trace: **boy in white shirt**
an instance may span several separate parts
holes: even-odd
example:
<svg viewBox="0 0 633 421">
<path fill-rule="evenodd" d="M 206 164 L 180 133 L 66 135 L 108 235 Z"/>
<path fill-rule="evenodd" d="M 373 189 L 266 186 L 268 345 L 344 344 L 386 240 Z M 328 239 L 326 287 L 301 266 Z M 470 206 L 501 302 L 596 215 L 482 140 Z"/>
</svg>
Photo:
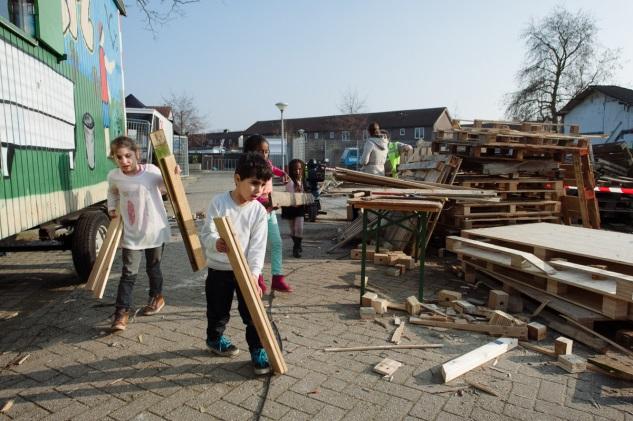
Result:
<svg viewBox="0 0 633 421">
<path fill-rule="evenodd" d="M 213 221 L 214 217 L 229 217 L 235 228 L 239 242 L 244 252 L 248 265 L 253 276 L 252 282 L 261 296 L 261 291 L 256 280 L 262 271 L 265 256 L 267 233 L 267 216 L 265 208 L 256 200 L 260 195 L 265 184 L 272 176 L 272 172 L 266 160 L 258 153 L 246 153 L 240 157 L 234 175 L 235 189 L 229 192 L 217 195 L 211 201 L 208 208 L 205 223 L 200 233 L 208 264 L 208 275 L 205 286 L 208 322 L 206 343 L 210 351 L 220 356 L 233 357 L 240 352 L 223 333 L 230 317 L 230 313 L 234 292 L 237 293 L 239 313 L 246 327 L 246 337 L 255 374 L 265 374 L 271 372 L 266 352 L 263 348 L 239 288 L 226 253 L 227 249 L 226 243 L 221 239 Z"/>
</svg>

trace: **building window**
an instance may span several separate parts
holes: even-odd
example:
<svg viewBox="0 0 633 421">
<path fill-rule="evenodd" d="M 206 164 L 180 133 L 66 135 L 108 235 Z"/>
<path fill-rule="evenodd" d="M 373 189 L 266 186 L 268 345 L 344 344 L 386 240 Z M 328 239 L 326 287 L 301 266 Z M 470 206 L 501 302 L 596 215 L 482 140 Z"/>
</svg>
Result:
<svg viewBox="0 0 633 421">
<path fill-rule="evenodd" d="M 422 127 L 416 127 L 414 131 L 414 138 L 417 139 L 422 139 L 424 136 L 424 128 Z"/>
<path fill-rule="evenodd" d="M 2 1 L 0 0 L 0 17 L 4 18 L 30 35 L 35 37 L 35 8 L 34 4 L 35 0 L 14 0 Z"/>
<path fill-rule="evenodd" d="M 350 132 L 348 131 L 343 131 L 341 134 L 341 139 L 344 141 L 349 141 L 350 139 Z"/>
<path fill-rule="evenodd" d="M 319 139 L 319 132 L 314 132 L 314 139 Z"/>
<path fill-rule="evenodd" d="M 405 136 L 406 132 L 406 129 L 405 128 L 401 128 L 399 133 L 401 137 L 402 136 Z"/>
<path fill-rule="evenodd" d="M 335 137 L 335 132 L 333 131 L 331 131 L 329 137 L 330 139 L 334 139 Z"/>
</svg>

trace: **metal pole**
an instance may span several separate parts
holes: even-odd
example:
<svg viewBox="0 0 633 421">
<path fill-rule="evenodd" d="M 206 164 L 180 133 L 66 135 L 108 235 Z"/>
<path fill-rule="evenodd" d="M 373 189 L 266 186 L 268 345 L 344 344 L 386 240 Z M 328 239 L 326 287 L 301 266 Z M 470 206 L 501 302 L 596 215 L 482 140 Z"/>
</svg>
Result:
<svg viewBox="0 0 633 421">
<path fill-rule="evenodd" d="M 282 164 L 281 168 L 284 172 L 285 170 L 285 165 L 284 136 L 284 127 L 283 110 L 279 110 L 281 111 L 281 152 Z"/>
</svg>

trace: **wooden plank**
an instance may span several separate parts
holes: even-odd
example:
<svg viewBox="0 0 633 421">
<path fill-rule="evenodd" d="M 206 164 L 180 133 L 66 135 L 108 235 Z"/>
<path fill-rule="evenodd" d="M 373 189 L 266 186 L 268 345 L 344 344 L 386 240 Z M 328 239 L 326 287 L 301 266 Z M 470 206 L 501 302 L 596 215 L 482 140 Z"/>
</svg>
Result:
<svg viewBox="0 0 633 421">
<path fill-rule="evenodd" d="M 373 366 L 373 371 L 387 377 L 392 376 L 398 368 L 402 366 L 402 363 L 388 358 L 385 358 L 374 367 Z"/>
<path fill-rule="evenodd" d="M 462 231 L 462 237 L 475 238 L 486 238 L 530 247 L 543 249 L 555 255 L 559 254 L 572 255 L 607 262 L 611 262 L 632 268 L 630 272 L 621 272 L 633 276 L 633 235 L 629 234 L 610 231 L 586 229 L 578 227 L 546 223 L 533 223 L 528 224 L 475 229 Z M 595 247 L 597 243 L 601 247 Z"/>
<path fill-rule="evenodd" d="M 314 203 L 314 196 L 310 193 L 292 193 L 286 192 L 274 191 L 271 193 L 272 203 L 272 207 L 280 207 L 297 206 L 310 204 Z"/>
<path fill-rule="evenodd" d="M 405 327 L 405 323 L 401 321 L 400 323 L 393 333 L 392 338 L 391 336 L 390 342 L 397 344 L 399 344 L 401 340 Z"/>
<path fill-rule="evenodd" d="M 405 349 L 420 349 L 441 348 L 445 345 L 442 344 L 408 344 L 404 345 L 380 345 L 370 346 L 348 347 L 338 347 L 324 348 L 323 351 L 328 352 L 344 352 L 374 350 L 382 350 Z"/>
<path fill-rule="evenodd" d="M 555 274 L 556 270 L 547 263 L 530 253 L 524 252 L 506 247 L 504 247 L 456 236 L 449 236 L 446 240 L 446 248 L 456 253 L 460 252 L 461 245 L 464 244 L 483 249 L 501 253 L 515 257 L 511 261 L 511 266 L 521 268 L 523 265 L 523 261 L 533 266 L 537 269 L 547 274 Z"/>
<path fill-rule="evenodd" d="M 356 208 L 378 209 L 382 210 L 401 211 L 412 211 L 435 212 L 439 212 L 443 206 L 439 201 L 419 200 L 395 199 L 373 197 L 367 198 L 351 199 L 347 202 Z"/>
<path fill-rule="evenodd" d="M 95 297 L 99 299 L 103 298 L 104 293 L 111 269 L 122 234 L 123 230 L 123 224 L 120 217 L 116 217 L 111 220 L 105 238 L 90 275 L 86 288 L 92 290 Z"/>
<path fill-rule="evenodd" d="M 215 217 L 214 222 L 222 239 L 227 243 L 227 253 L 239 287 L 259 337 L 269 357 L 271 365 L 275 373 L 283 374 L 288 371 L 285 361 L 262 302 L 255 288 L 255 282 L 232 224 L 228 217 Z"/>
<path fill-rule="evenodd" d="M 149 134 L 157 156 L 159 165 L 165 184 L 175 215 L 190 262 L 191 266 L 194 271 L 198 271 L 206 267 L 206 258 L 201 245 L 189 205 L 186 196 L 180 175 L 175 173 L 177 164 L 175 158 L 171 153 L 162 129 Z"/>
<path fill-rule="evenodd" d="M 494 335 L 522 338 L 527 339 L 527 326 L 500 326 L 484 324 L 469 324 L 424 319 L 409 317 L 409 323 L 431 327 L 447 328 L 452 329 L 469 331 L 473 332 L 484 333 L 494 336 Z"/>
<path fill-rule="evenodd" d="M 517 339 L 513 338 L 500 338 L 450 361 L 442 365 L 442 373 L 445 383 L 450 381 L 494 359 L 516 347 L 518 343 Z"/>
<path fill-rule="evenodd" d="M 566 321 L 573 325 L 577 328 L 586 332 L 602 340 L 621 352 L 622 352 L 628 355 L 633 355 L 633 351 L 623 347 L 615 342 L 607 338 L 593 330 L 586 327 L 572 319 L 564 315 L 561 315 Z"/>
</svg>

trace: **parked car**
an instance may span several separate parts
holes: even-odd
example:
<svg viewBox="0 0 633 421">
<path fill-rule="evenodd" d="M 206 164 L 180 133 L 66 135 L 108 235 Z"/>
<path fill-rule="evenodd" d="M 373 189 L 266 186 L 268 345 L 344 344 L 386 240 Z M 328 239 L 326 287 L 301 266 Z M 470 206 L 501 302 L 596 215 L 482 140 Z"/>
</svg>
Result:
<svg viewBox="0 0 633 421">
<path fill-rule="evenodd" d="M 354 147 L 347 147 L 343 152 L 340 159 L 340 166 L 345 168 L 352 169 L 356 169 L 358 164 L 359 156 L 359 152 L 358 148 Z"/>
</svg>

